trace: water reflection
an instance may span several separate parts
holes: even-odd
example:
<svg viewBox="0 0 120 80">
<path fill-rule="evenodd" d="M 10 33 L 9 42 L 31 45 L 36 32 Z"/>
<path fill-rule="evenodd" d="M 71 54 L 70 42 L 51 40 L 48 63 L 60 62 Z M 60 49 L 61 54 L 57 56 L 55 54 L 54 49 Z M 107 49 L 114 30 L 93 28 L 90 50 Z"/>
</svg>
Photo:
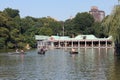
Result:
<svg viewBox="0 0 120 80">
<path fill-rule="evenodd" d="M 120 69 L 119 71 L 120 63 L 120 58 L 118 58 L 114 57 L 113 50 L 114 49 L 101 49 L 98 48 L 94 49 L 80 49 L 80 50 L 79 54 L 70 55 L 67 51 L 59 49 L 52 50 L 48 50 L 45 55 L 41 55 L 37 54 L 37 50 L 33 50 L 28 52 L 28 54 L 24 55 L 25 54 L 17 55 L 12 55 L 4 54 L 0 54 L 0 80 L 40 80 L 119 80 L 120 78 Z"/>
</svg>

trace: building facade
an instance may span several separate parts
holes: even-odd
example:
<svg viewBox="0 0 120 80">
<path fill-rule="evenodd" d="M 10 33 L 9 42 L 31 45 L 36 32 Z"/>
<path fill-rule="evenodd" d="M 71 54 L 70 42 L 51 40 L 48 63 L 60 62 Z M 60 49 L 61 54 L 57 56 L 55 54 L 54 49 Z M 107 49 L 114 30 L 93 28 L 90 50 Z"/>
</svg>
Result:
<svg viewBox="0 0 120 80">
<path fill-rule="evenodd" d="M 105 15 L 105 12 L 101 10 L 99 10 L 96 6 L 92 6 L 90 11 L 89 12 L 92 16 L 93 14 L 93 16 L 95 20 L 95 22 L 100 22 L 104 19 Z"/>
<path fill-rule="evenodd" d="M 67 36 L 53 36 L 47 37 L 49 36 L 45 37 L 47 36 L 42 36 L 42 37 L 38 35 L 36 35 L 35 38 L 37 40 L 37 44 L 38 48 L 43 47 L 41 46 L 46 46 L 48 48 L 113 48 L 113 46 L 112 37 L 104 38 L 97 38 L 93 35 L 79 35 L 74 38 L 70 38 Z"/>
</svg>

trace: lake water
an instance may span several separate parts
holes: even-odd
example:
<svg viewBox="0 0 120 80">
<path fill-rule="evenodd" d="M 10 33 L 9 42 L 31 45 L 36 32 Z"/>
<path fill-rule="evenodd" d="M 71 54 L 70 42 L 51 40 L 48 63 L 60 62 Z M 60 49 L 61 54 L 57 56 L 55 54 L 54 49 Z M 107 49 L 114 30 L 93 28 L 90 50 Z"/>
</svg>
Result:
<svg viewBox="0 0 120 80">
<path fill-rule="evenodd" d="M 65 50 L 59 49 L 56 49 L 52 50 L 48 50 L 45 55 L 41 55 L 37 54 L 37 50 L 34 50 L 28 51 L 26 55 L 20 54 L 22 55 L 9 55 L 6 53 L 1 53 L 0 56 L 0 80 L 120 80 L 120 58 L 116 58 L 113 53 L 113 49 L 80 49 L 80 50 L 79 54 L 74 55 L 68 54 L 70 53 Z"/>
</svg>

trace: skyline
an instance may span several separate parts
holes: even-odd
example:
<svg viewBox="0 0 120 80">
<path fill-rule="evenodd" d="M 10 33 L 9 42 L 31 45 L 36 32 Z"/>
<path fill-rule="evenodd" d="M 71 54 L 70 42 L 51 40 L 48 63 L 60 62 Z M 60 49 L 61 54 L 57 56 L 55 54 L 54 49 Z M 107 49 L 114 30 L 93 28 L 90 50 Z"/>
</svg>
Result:
<svg viewBox="0 0 120 80">
<path fill-rule="evenodd" d="M 80 12 L 88 12 L 90 11 L 92 6 L 97 6 L 99 10 L 105 11 L 105 14 L 108 15 L 110 14 L 114 6 L 118 4 L 118 0 L 112 0 L 108 2 L 107 0 L 94 0 L 96 1 L 90 0 L 83 0 L 85 1 L 80 0 L 72 1 L 74 0 L 68 1 L 70 0 L 62 0 L 58 1 L 54 0 L 51 0 L 47 1 L 49 0 L 40 1 L 36 0 L 32 1 L 28 0 L 1 0 L 0 7 L 0 11 L 2 11 L 6 8 L 18 9 L 20 12 L 20 16 L 23 18 L 27 16 L 29 16 L 37 18 L 45 17 L 49 16 L 55 19 L 60 21 L 61 20 L 63 21 L 68 19 L 72 16 L 73 18 L 78 12 L 82 13 Z"/>
</svg>

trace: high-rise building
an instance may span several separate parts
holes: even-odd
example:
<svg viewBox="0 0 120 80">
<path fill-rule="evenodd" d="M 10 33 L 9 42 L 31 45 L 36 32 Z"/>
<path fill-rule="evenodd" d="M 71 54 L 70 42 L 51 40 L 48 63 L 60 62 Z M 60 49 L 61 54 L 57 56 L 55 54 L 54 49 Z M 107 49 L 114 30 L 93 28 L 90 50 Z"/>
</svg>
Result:
<svg viewBox="0 0 120 80">
<path fill-rule="evenodd" d="M 104 19 L 105 15 L 105 12 L 101 10 L 99 10 L 96 6 L 92 6 L 91 9 L 92 10 L 88 12 L 92 15 L 93 15 L 93 16 L 95 20 L 95 22 L 100 22 Z"/>
</svg>

